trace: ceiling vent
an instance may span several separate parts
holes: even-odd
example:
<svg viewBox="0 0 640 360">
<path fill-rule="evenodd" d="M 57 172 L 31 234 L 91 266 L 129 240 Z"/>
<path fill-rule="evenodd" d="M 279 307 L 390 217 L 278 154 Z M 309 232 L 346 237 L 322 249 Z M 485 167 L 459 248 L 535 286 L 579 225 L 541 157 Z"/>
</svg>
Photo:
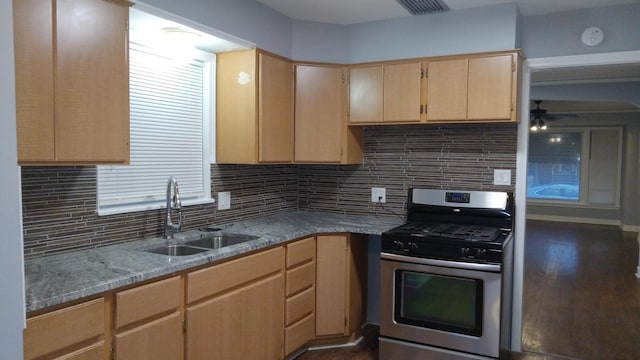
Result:
<svg viewBox="0 0 640 360">
<path fill-rule="evenodd" d="M 445 4 L 443 0 L 397 0 L 407 11 L 413 15 L 419 15 L 431 13 L 444 12 L 449 10 L 449 7 Z"/>
</svg>

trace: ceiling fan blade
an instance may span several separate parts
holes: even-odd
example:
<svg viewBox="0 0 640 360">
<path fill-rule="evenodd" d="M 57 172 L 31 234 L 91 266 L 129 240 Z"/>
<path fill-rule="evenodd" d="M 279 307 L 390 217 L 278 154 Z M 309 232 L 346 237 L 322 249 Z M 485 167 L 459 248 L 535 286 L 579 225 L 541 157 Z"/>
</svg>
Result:
<svg viewBox="0 0 640 360">
<path fill-rule="evenodd" d="M 562 118 L 576 118 L 579 116 L 576 114 L 544 114 L 542 117 L 543 119 L 548 120 L 556 120 Z"/>
</svg>

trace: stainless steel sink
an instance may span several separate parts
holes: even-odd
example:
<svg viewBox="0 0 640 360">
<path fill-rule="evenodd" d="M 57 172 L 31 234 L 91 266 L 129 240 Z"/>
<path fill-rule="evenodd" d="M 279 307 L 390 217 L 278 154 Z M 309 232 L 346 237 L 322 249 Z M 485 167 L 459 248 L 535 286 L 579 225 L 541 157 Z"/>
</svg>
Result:
<svg viewBox="0 0 640 360">
<path fill-rule="evenodd" d="M 211 249 L 193 247 L 184 245 L 167 245 L 159 247 L 145 250 L 147 252 L 164 255 L 171 256 L 185 256 L 198 254 L 204 252 L 208 251 Z"/>
<path fill-rule="evenodd" d="M 186 256 L 198 254 L 204 252 L 229 246 L 257 239 L 259 237 L 240 234 L 235 234 L 225 233 L 227 234 L 211 235 L 200 239 L 188 241 L 184 244 L 166 245 L 145 250 L 144 251 L 152 253 L 170 256 Z"/>
<path fill-rule="evenodd" d="M 227 234 L 209 236 L 204 238 L 199 239 L 185 242 L 185 245 L 199 247 L 199 248 L 216 249 L 237 244 L 253 240 L 258 239 L 258 237 L 249 235 L 237 234 L 225 233 Z"/>
</svg>

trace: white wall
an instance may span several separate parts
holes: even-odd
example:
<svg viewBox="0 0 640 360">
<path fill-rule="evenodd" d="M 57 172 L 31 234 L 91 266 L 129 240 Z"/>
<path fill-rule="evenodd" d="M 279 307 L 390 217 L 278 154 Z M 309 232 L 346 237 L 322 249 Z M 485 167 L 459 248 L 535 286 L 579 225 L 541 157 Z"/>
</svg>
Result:
<svg viewBox="0 0 640 360">
<path fill-rule="evenodd" d="M 2 206 L 0 206 L 0 230 L 2 245 L 2 259 L 0 263 L 0 288 L 2 292 L 0 299 L 0 347 L 3 359 L 23 359 L 22 336 L 22 331 L 24 323 L 24 279 L 21 203 L 20 170 L 17 164 L 15 114 L 15 105 L 13 47 L 12 14 L 12 0 L 0 0 L 0 57 L 0 154 L 0 168 L 2 172 L 0 179 L 0 187 L 2 191 Z"/>
<path fill-rule="evenodd" d="M 519 12 L 514 2 L 510 4 L 431 14 L 370 22 L 348 26 L 348 63 L 420 57 L 515 49 L 517 40 L 517 25 Z"/>
<path fill-rule="evenodd" d="M 260 48 L 287 57 L 291 58 L 292 31 L 291 19 L 253 0 L 142 0 L 143 3 L 191 20 L 195 22 L 256 44 Z"/>
<path fill-rule="evenodd" d="M 602 8 L 597 8 L 543 15 L 523 17 L 522 49 L 528 58 L 533 58 L 623 51 L 636 50 L 640 49 L 640 27 L 637 22 L 640 17 L 640 4 L 633 4 Z M 595 48 L 589 48 L 581 44 L 580 39 L 581 33 L 589 26 L 597 26 L 603 29 L 605 36 L 603 43 Z"/>
</svg>

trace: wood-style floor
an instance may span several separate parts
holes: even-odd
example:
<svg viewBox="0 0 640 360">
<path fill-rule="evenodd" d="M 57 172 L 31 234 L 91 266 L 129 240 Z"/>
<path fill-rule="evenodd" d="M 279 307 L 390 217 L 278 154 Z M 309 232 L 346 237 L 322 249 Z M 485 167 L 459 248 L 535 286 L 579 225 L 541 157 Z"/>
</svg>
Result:
<svg viewBox="0 0 640 360">
<path fill-rule="evenodd" d="M 638 246 L 635 233 L 623 232 L 617 227 L 611 226 L 529 221 L 527 227 L 525 262 L 523 316 L 523 349 L 527 351 L 564 357 L 572 359 L 640 359 L 640 280 L 635 277 L 638 258 Z"/>
<path fill-rule="evenodd" d="M 608 226 L 529 221 L 527 225 L 527 239 L 525 259 L 525 279 L 523 311 L 523 353 L 512 353 L 511 360 L 611 360 L 640 359 L 640 280 L 634 276 L 638 259 L 638 246 L 635 233 L 623 233 L 618 227 Z M 376 328 L 365 332 L 365 340 L 355 347 L 308 351 L 296 359 L 301 360 L 378 360 Z"/>
</svg>

